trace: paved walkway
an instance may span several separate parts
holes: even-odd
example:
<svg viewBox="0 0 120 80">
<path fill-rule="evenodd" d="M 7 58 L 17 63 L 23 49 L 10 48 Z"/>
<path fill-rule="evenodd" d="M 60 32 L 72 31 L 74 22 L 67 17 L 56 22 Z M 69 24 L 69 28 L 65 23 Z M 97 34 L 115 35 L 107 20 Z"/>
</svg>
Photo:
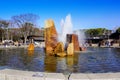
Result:
<svg viewBox="0 0 120 80">
<path fill-rule="evenodd" d="M 29 46 L 27 45 L 16 46 L 12 45 L 8 46 L 0 45 L 0 49 L 6 49 L 7 48 L 11 49 L 16 48 L 27 48 Z M 113 46 L 110 46 L 110 48 L 116 48 L 120 48 L 119 44 L 113 44 Z M 89 47 L 98 47 L 98 44 L 92 44 L 92 46 L 86 46 Z M 104 48 L 109 48 L 109 47 L 105 46 L 100 46 Z M 35 45 L 35 47 L 41 47 L 36 45 Z M 44 44 L 43 45 L 44 47 Z"/>
<path fill-rule="evenodd" d="M 29 45 L 25 45 L 17 46 L 12 45 L 8 46 L 0 45 L 0 49 L 8 49 L 21 48 L 28 48 Z M 41 46 L 35 45 L 35 47 L 37 47 L 41 48 Z"/>
<path fill-rule="evenodd" d="M 61 73 L 51 73 L 39 72 L 25 71 L 16 70 L 10 69 L 2 69 L 4 70 L 0 70 L 0 80 L 120 80 L 120 73 L 102 73 L 90 74 L 92 73 L 88 74 L 78 73 L 73 73 L 69 75 L 64 75 Z"/>
<path fill-rule="evenodd" d="M 73 73 L 73 75 L 72 73 L 69 79 L 70 80 L 120 80 L 120 73 L 98 73 L 94 74 L 96 73 L 92 74 L 84 74 L 80 73 L 76 74 Z"/>
<path fill-rule="evenodd" d="M 118 44 L 114 44 L 111 46 L 109 47 L 112 48 L 120 48 L 119 44 L 117 43 Z M 98 47 L 98 44 L 92 44 L 92 46 L 87 46 L 90 47 Z M 110 48 L 108 47 L 110 46 L 104 46 L 106 45 L 102 46 L 104 45 L 99 46 L 101 47 Z"/>
<path fill-rule="evenodd" d="M 19 48 L 27 48 L 28 46 L 28 45 L 16 46 L 12 45 L 8 46 L 0 45 L 0 49 L 5 49 L 10 48 L 8 49 Z"/>
</svg>

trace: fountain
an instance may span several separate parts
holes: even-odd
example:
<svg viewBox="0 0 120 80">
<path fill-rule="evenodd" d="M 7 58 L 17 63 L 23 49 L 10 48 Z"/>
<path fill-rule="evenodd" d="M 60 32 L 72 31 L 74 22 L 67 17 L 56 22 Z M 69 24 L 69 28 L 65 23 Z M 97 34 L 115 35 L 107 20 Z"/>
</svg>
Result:
<svg viewBox="0 0 120 80">
<path fill-rule="evenodd" d="M 61 24 L 62 28 L 62 32 L 61 35 L 58 35 L 58 34 L 55 27 L 53 20 L 49 19 L 51 20 L 46 20 L 45 23 L 45 47 L 46 55 L 53 55 L 62 57 L 67 56 L 73 56 L 75 51 L 79 51 L 82 49 L 80 49 L 81 47 L 79 45 L 78 35 L 77 34 L 73 34 L 72 27 L 71 17 L 69 13 L 68 17 L 67 15 L 64 23 L 64 21 L 62 18 Z"/>
<path fill-rule="evenodd" d="M 68 17 L 67 15 L 64 21 L 62 18 L 61 23 L 62 30 L 61 33 L 58 37 L 60 42 L 63 42 L 64 46 L 65 44 L 67 39 L 65 38 L 67 38 L 66 35 L 69 34 L 73 34 L 73 28 L 72 30 L 73 27 L 71 19 L 71 15 L 69 13 Z"/>
<path fill-rule="evenodd" d="M 67 43 L 67 44 L 72 43 L 74 44 L 74 47 L 73 47 L 75 51 L 80 51 L 80 49 L 78 39 L 78 35 L 74 34 L 67 34 L 67 41 L 66 39 Z"/>
<path fill-rule="evenodd" d="M 58 40 L 57 41 L 58 34 L 54 25 L 54 24 L 53 20 L 46 20 L 45 23 L 45 50 L 48 55 L 55 55 L 54 52 L 55 47 L 57 46 Z"/>
<path fill-rule="evenodd" d="M 36 71 L 43 72 L 51 72 L 67 74 L 72 73 L 103 73 L 116 72 L 120 72 L 120 64 L 119 66 L 120 60 L 120 56 L 119 54 L 120 50 L 116 48 L 110 48 L 92 47 L 88 47 L 87 51 L 81 51 L 83 47 L 79 44 L 83 44 L 83 42 L 79 39 L 82 38 L 83 40 L 83 37 L 79 31 L 79 29 L 74 35 L 72 31 L 69 34 L 69 31 L 68 32 L 64 32 L 65 30 L 62 32 L 61 33 L 60 37 L 56 30 L 53 20 L 47 20 L 45 26 L 45 46 L 46 44 L 45 51 L 46 51 L 45 53 L 43 49 L 42 51 L 41 48 L 37 47 L 34 50 L 34 45 L 29 45 L 28 52 L 26 49 L 18 47 L 19 48 L 12 49 L 4 48 L 6 49 L 1 49 L 0 54 L 0 69 L 7 68 L 16 69 L 20 70 L 33 71 L 38 72 Z M 67 29 L 65 28 L 71 29 L 67 26 L 64 26 L 69 23 L 65 23 L 67 22 L 71 23 L 71 20 L 67 21 L 62 20 L 62 23 L 63 29 Z M 80 51 L 82 52 L 77 52 L 81 54 L 78 54 L 74 51 Z M 67 19 L 71 19 L 69 15 L 67 18 Z M 48 55 L 54 55 L 52 56 L 46 56 Z M 56 56 L 61 56 L 59 57 L 54 57 Z M 64 35 L 62 34 L 67 33 Z M 63 35 L 64 37 L 64 38 L 62 37 Z M 68 57 L 63 57 L 66 56 Z M 8 54 L 9 52 L 9 56 Z"/>
</svg>

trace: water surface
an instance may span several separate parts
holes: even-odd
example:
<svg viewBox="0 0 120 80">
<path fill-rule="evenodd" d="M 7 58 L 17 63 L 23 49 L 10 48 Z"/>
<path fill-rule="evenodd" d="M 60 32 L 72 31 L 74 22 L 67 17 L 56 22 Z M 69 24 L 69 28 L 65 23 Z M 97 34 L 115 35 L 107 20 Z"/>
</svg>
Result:
<svg viewBox="0 0 120 80">
<path fill-rule="evenodd" d="M 50 56 L 45 56 L 44 50 L 40 48 L 35 48 L 35 51 L 27 51 L 27 50 L 23 48 L 19 49 L 20 48 L 16 49 L 8 49 L 0 50 L 0 68 L 9 68 L 21 70 L 33 71 L 50 72 L 58 72 L 64 73 L 68 72 L 81 73 L 98 73 L 115 72 L 120 72 L 120 49 L 112 48 L 88 48 L 87 51 L 83 51 L 78 53 L 75 53 L 75 55 L 70 57 L 63 57 L 65 58 Z"/>
</svg>

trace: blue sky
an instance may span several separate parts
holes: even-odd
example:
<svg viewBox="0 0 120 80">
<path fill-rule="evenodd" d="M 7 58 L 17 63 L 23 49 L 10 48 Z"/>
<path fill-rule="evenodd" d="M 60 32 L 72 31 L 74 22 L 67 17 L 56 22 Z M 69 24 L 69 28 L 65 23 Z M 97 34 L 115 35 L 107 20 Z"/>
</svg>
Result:
<svg viewBox="0 0 120 80">
<path fill-rule="evenodd" d="M 0 0 L 0 18 L 5 19 L 10 19 L 11 17 L 12 16 L 27 13 L 33 13 L 39 15 L 40 17 L 39 23 L 38 23 L 40 27 L 44 27 L 44 21 L 48 19 L 53 19 L 55 23 L 55 27 L 56 25 L 58 32 L 60 29 L 60 22 L 62 18 L 65 19 L 65 17 L 69 14 L 71 14 L 72 19 L 73 27 L 74 30 L 79 29 L 97 28 L 100 27 L 110 29 L 115 29 L 115 27 L 120 26 L 120 0 Z"/>
</svg>

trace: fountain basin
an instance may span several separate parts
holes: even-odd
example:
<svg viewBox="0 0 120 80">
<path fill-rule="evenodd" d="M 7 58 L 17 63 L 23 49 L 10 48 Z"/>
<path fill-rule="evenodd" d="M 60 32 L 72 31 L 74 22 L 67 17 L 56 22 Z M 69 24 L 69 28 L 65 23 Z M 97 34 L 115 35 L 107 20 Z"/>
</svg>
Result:
<svg viewBox="0 0 120 80">
<path fill-rule="evenodd" d="M 93 47 L 89 48 L 88 47 L 87 51 L 82 51 L 73 53 L 76 54 L 73 56 L 63 57 L 47 56 L 42 48 L 35 48 L 35 50 L 33 51 L 28 51 L 28 50 L 23 48 L 7 49 L 0 50 L 0 67 L 2 67 L 2 70 L 4 66 L 8 68 L 20 70 L 34 71 L 45 72 L 65 73 L 67 72 L 71 73 L 101 73 L 116 72 L 120 72 L 120 53 L 119 55 L 120 49 L 114 48 L 91 48 Z"/>
</svg>

